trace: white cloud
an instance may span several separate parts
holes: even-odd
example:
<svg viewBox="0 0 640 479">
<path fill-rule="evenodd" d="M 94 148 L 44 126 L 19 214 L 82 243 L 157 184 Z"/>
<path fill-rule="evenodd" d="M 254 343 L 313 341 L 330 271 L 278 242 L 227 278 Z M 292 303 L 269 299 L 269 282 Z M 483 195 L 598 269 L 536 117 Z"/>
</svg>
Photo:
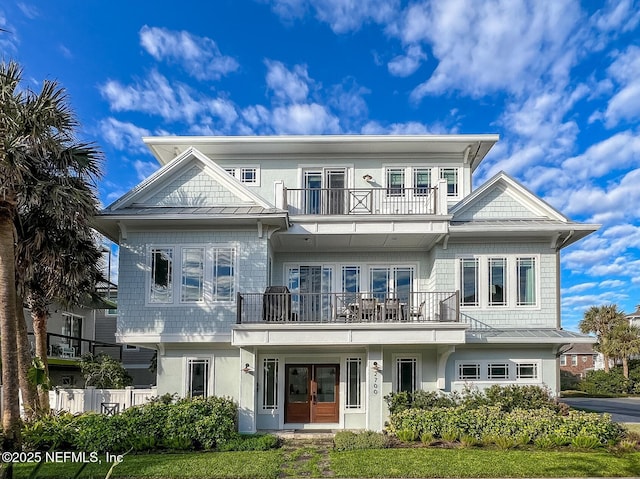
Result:
<svg viewBox="0 0 640 479">
<path fill-rule="evenodd" d="M 34 19 L 38 17 L 40 14 L 39 10 L 33 5 L 27 4 L 23 2 L 19 2 L 17 5 L 18 7 L 25 16 L 30 19 Z"/>
<path fill-rule="evenodd" d="M 631 46 L 625 51 L 618 54 L 613 62 L 607 70 L 608 73 L 619 86 L 619 90 L 612 96 L 603 115 L 607 127 L 613 127 L 624 120 L 634 120 L 640 118 L 640 47 L 635 46 Z"/>
<path fill-rule="evenodd" d="M 368 116 L 368 107 L 363 95 L 368 95 L 372 91 L 357 84 L 353 78 L 346 78 L 342 83 L 331 88 L 327 104 L 334 110 L 340 114 L 341 122 L 359 124 Z"/>
<path fill-rule="evenodd" d="M 155 161 L 149 161 L 135 160 L 133 164 L 137 174 L 138 179 L 142 181 L 155 172 L 159 167 L 158 163 Z"/>
<path fill-rule="evenodd" d="M 452 1 L 415 4 L 405 10 L 400 21 L 390 26 L 387 32 L 399 36 L 404 43 L 427 42 L 431 44 L 433 56 L 440 61 L 430 78 L 415 88 L 411 95 L 412 100 L 418 101 L 428 94 L 439 94 L 456 89 L 475 97 L 498 91 L 520 93 L 543 80 L 565 82 L 575 59 L 580 38 L 581 14 L 579 2 L 573 0 L 540 2 L 527 2 L 523 0 L 495 0 L 480 2 L 469 0 Z"/>
<path fill-rule="evenodd" d="M 617 37 L 622 33 L 630 31 L 635 28 L 640 20 L 640 11 L 635 0 L 608 0 L 606 5 L 601 9 L 595 12 L 590 19 L 590 23 L 593 29 L 593 33 L 587 40 L 589 47 L 596 51 L 602 50 L 610 40 Z"/>
<path fill-rule="evenodd" d="M 69 59 L 73 58 L 73 54 L 72 54 L 71 50 L 64 45 L 60 44 L 58 48 L 59 48 L 60 51 L 65 58 Z"/>
<path fill-rule="evenodd" d="M 307 11 L 313 10 L 317 19 L 328 24 L 335 33 L 344 33 L 357 30 L 366 22 L 385 23 L 389 21 L 396 15 L 400 0 L 271 0 L 271 4 L 274 12 L 286 20 L 302 17 Z"/>
<path fill-rule="evenodd" d="M 310 104 L 297 104 L 275 108 L 272 113 L 271 124 L 276 134 L 325 134 L 329 133 L 334 134 L 340 133 L 339 119 L 335 116 L 325 107 L 316 103 Z"/>
<path fill-rule="evenodd" d="M 394 135 L 408 135 L 431 134 L 439 134 L 456 133 L 456 130 L 447 129 L 442 125 L 437 123 L 429 125 L 414 121 L 396 123 L 392 123 L 386 126 L 376 121 L 370 121 L 362 127 L 361 134 L 378 135 L 383 135 L 387 134 Z"/>
<path fill-rule="evenodd" d="M 0 51 L 9 52 L 13 53 L 17 52 L 17 47 L 19 43 L 19 38 L 17 34 L 16 30 L 8 21 L 3 11 L 0 9 L 0 29 L 6 30 L 4 32 L 0 32 Z"/>
<path fill-rule="evenodd" d="M 234 123 L 238 119 L 238 114 L 234 105 L 231 101 L 224 99 L 218 98 L 208 100 L 207 104 L 209 113 L 221 119 L 226 127 L 228 127 Z"/>
<path fill-rule="evenodd" d="M 143 153 L 148 153 L 148 149 L 141 140 L 142 136 L 150 136 L 150 131 L 144 128 L 138 127 L 131 123 L 120 121 L 112 117 L 100 120 L 99 127 L 102 137 L 110 144 L 119 150 L 137 151 Z"/>
<path fill-rule="evenodd" d="M 273 92 L 275 99 L 281 102 L 304 102 L 307 98 L 309 94 L 309 86 L 312 82 L 308 75 L 306 66 L 302 65 L 297 65 L 291 70 L 287 69 L 282 62 L 276 61 L 266 60 L 267 72 L 266 79 L 267 87 Z"/>
<path fill-rule="evenodd" d="M 171 63 L 179 64 L 191 75 L 200 80 L 206 80 L 217 79 L 238 69 L 240 64 L 232 57 L 223 55 L 216 44 L 211 38 L 194 36 L 186 31 L 174 31 L 163 28 L 144 26 L 140 29 L 140 42 L 143 48 L 157 60 L 166 60 Z"/>
<path fill-rule="evenodd" d="M 125 86 L 114 80 L 110 80 L 100 87 L 100 91 L 103 97 L 109 101 L 111 109 L 115 111 L 136 111 L 158 115 L 169 121 L 177 121 L 182 120 L 191 123 L 195 120 L 196 116 L 202 113 L 204 106 L 200 98 L 194 98 L 189 86 L 175 82 L 172 84 L 163 76 L 154 70 L 146 79 L 139 83 L 133 85 Z"/>
<path fill-rule="evenodd" d="M 388 64 L 388 70 L 393 76 L 404 77 L 410 76 L 412 74 L 419 68 L 423 60 L 427 58 L 426 54 L 424 53 L 419 45 L 411 45 L 407 50 L 405 55 L 395 56 Z"/>
</svg>

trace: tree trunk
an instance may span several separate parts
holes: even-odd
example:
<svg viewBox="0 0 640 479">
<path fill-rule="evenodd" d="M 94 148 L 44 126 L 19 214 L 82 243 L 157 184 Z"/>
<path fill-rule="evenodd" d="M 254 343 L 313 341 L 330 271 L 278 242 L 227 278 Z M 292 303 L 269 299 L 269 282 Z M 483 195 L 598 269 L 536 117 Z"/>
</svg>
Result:
<svg viewBox="0 0 640 479">
<path fill-rule="evenodd" d="M 36 350 L 36 354 L 42 361 L 44 365 L 45 373 L 47 380 L 49 377 L 47 339 L 47 323 L 48 311 L 33 307 L 32 312 L 33 325 Z M 48 390 L 38 385 L 38 393 L 41 411 L 50 411 L 49 395 Z"/>
<path fill-rule="evenodd" d="M 605 372 L 609 372 L 610 371 L 609 356 L 605 354 L 603 354 L 604 368 Z"/>
<path fill-rule="evenodd" d="M 623 374 L 626 379 L 629 379 L 629 371 L 628 358 L 625 356 L 623 356 L 622 359 L 623 370 Z"/>
<path fill-rule="evenodd" d="M 17 324 L 17 337 L 18 369 L 20 390 L 22 395 L 23 407 L 26 419 L 32 419 L 39 414 L 39 405 L 37 389 L 35 385 L 28 379 L 28 374 L 32 361 L 32 355 L 30 349 L 24 312 L 22 298 L 17 296 L 16 308 Z"/>
<path fill-rule="evenodd" d="M 14 225 L 7 211 L 6 205 L 0 205 L 0 343 L 2 366 L 3 412 L 2 417 L 3 435 L 3 450 L 16 450 L 20 445 L 21 420 L 20 416 L 19 397 L 18 363 L 16 341 L 16 315 L 15 256 Z"/>
</svg>

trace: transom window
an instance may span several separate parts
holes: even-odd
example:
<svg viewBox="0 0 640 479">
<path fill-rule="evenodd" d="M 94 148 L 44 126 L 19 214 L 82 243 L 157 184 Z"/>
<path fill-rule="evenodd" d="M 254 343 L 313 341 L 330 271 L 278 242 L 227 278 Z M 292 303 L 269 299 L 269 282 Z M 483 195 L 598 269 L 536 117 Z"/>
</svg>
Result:
<svg viewBox="0 0 640 479">
<path fill-rule="evenodd" d="M 259 167 L 253 166 L 249 166 L 247 167 L 224 167 L 225 171 L 236 178 L 242 183 L 248 186 L 259 186 L 260 182 L 260 171 Z"/>
<path fill-rule="evenodd" d="M 540 382 L 540 361 L 522 360 L 490 361 L 481 360 L 477 361 L 456 361 L 456 381 L 485 381 L 508 382 Z"/>
<path fill-rule="evenodd" d="M 460 305 L 468 307 L 534 307 L 538 305 L 538 291 L 539 287 L 538 268 L 538 258 L 534 256 L 510 256 L 504 257 L 482 256 L 475 256 L 468 258 L 459 258 L 459 265 L 458 280 L 461 293 Z"/>
<path fill-rule="evenodd" d="M 206 301 L 223 302 L 230 302 L 235 300 L 236 283 L 236 248 L 232 246 L 209 246 L 155 247 L 150 248 L 150 271 L 148 297 L 148 303 L 170 305 L 178 302 L 182 304 L 189 303 L 202 303 Z M 180 276 L 174 281 L 175 274 Z"/>
</svg>

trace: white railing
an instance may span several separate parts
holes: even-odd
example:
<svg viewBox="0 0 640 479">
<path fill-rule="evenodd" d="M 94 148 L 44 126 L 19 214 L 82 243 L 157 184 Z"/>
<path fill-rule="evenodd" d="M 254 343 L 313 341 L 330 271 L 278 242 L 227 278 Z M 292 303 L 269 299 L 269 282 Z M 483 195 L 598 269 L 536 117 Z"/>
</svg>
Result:
<svg viewBox="0 0 640 479">
<path fill-rule="evenodd" d="M 64 410 L 74 414 L 91 411 L 108 414 L 122 411 L 132 406 L 143 404 L 147 402 L 153 397 L 157 396 L 157 388 L 137 389 L 132 387 L 128 387 L 123 389 L 98 389 L 91 387 L 87 387 L 86 389 L 74 388 L 65 389 L 57 388 L 49 392 L 51 409 L 57 412 Z"/>
</svg>

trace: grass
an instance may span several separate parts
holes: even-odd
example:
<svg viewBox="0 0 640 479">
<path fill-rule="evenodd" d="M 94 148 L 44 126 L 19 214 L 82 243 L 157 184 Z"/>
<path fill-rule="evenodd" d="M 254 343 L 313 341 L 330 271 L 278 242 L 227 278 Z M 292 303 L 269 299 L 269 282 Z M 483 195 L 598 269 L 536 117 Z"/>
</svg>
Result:
<svg viewBox="0 0 640 479">
<path fill-rule="evenodd" d="M 339 452 L 331 452 L 331 468 L 337 477 L 358 477 L 367 478 L 390 477 L 573 477 L 640 476 L 640 453 L 631 453 L 620 455 L 614 455 L 605 451 L 592 452 L 517 450 L 502 451 L 485 449 L 453 449 L 417 448 L 415 449 L 394 449 Z"/>
<path fill-rule="evenodd" d="M 282 452 L 278 450 L 261 452 L 225 452 L 203 453 L 129 455 L 125 456 L 123 462 L 114 468 L 112 478 L 126 477 L 133 478 L 236 478 L 274 479 L 278 477 L 282 462 Z M 36 478 L 73 478 L 82 465 L 75 463 L 45 463 L 39 471 Z M 104 462 L 100 464 L 89 464 L 81 473 L 80 478 L 104 478 L 112 464 Z M 36 464 L 18 464 L 14 470 L 14 478 L 27 478 Z"/>
</svg>

